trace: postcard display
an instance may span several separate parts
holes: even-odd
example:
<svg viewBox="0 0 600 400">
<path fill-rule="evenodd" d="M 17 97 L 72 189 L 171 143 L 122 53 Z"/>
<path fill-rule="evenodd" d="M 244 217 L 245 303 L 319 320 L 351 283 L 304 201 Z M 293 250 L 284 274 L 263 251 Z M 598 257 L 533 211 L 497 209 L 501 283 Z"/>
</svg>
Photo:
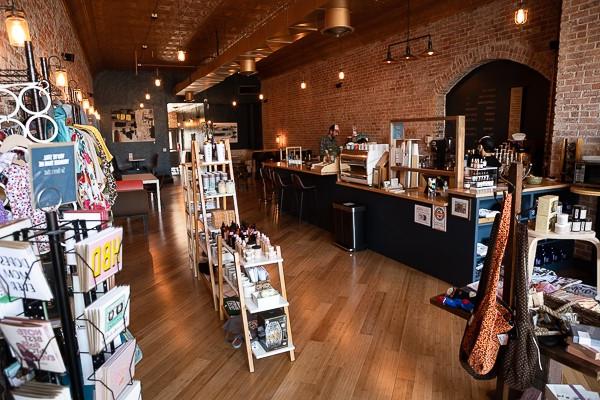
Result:
<svg viewBox="0 0 600 400">
<path fill-rule="evenodd" d="M 129 329 L 130 286 L 115 286 L 115 274 L 122 269 L 122 228 L 112 227 L 108 219 L 109 206 L 99 210 L 63 210 L 59 219 L 59 207 L 70 208 L 67 204 L 79 202 L 79 188 L 76 184 L 79 163 L 73 142 L 49 143 L 58 133 L 56 121 L 45 114 L 51 101 L 51 89 L 46 80 L 38 81 L 30 42 L 26 42 L 27 80 L 0 86 L 5 91 L 30 92 L 35 99 L 33 110 L 21 108 L 28 119 L 27 124 L 0 114 L 0 119 L 22 126 L 22 134 L 8 134 L 2 145 L 2 157 L 8 167 L 19 171 L 19 177 L 31 187 L 31 197 L 25 193 L 11 206 L 13 213 L 28 205 L 27 217 L 22 219 L 17 217 L 0 226 L 0 360 L 2 366 L 0 389 L 4 395 L 9 390 L 14 399 L 141 400 L 141 383 L 133 379 L 136 364 L 141 358 L 141 352 Z M 37 120 L 47 120 L 55 133 L 49 138 L 44 124 L 39 124 L 35 133 L 29 130 L 30 122 Z M 38 96 L 41 104 L 49 104 L 46 110 L 39 111 Z M 24 161 L 15 151 L 24 152 L 27 156 Z M 23 106 L 18 96 L 17 111 Z M 3 176 L 11 182 L 4 169 Z"/>
<path fill-rule="evenodd" d="M 0 330 L 15 362 L 4 367 L 4 373 L 14 391 L 14 395 L 24 399 L 40 390 L 56 393 L 55 398 L 100 400 L 140 399 L 142 385 L 133 379 L 136 364 L 141 358 L 141 352 L 134 338 L 128 330 L 129 321 L 130 287 L 114 285 L 114 275 L 122 269 L 122 228 L 109 226 L 102 211 L 79 213 L 75 211 L 64 211 L 55 234 L 61 239 L 58 243 L 59 253 L 40 254 L 35 243 L 49 231 L 33 227 L 24 228 L 20 221 L 13 223 L 15 231 L 8 226 L 1 227 L 0 250 L 0 288 L 1 292 L 0 313 Z M 67 346 L 65 325 L 57 303 L 60 292 L 67 294 L 66 302 L 69 308 L 75 342 Z M 63 260 L 64 279 L 50 272 L 49 257 L 52 261 Z M 75 355 L 75 372 L 67 368 L 68 354 Z M 76 384 L 79 373 L 80 388 L 68 387 Z M 53 384 L 54 388 L 43 385 Z"/>
</svg>

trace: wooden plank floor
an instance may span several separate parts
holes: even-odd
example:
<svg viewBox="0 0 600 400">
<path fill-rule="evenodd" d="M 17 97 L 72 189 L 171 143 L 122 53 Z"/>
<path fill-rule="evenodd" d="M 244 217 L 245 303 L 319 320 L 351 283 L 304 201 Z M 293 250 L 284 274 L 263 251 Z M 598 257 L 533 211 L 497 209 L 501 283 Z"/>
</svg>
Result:
<svg viewBox="0 0 600 400">
<path fill-rule="evenodd" d="M 234 350 L 224 339 L 222 326 L 205 286 L 194 278 L 188 266 L 185 221 L 181 188 L 176 184 L 161 189 L 164 205 L 161 219 L 155 213 L 150 220 L 149 234 L 145 236 L 140 221 L 121 221 L 125 228 L 124 251 L 124 268 L 117 281 L 132 285 L 131 331 L 135 334 L 144 353 L 144 360 L 137 366 L 136 377 L 142 381 L 144 399 L 485 399 L 496 383 L 475 381 L 462 370 L 457 359 L 457 351 L 464 327 L 464 321 L 428 304 L 429 296 L 446 290 L 447 284 L 369 250 L 350 255 L 334 246 L 329 233 L 307 224 L 298 225 L 296 218 L 275 215 L 270 207 L 262 205 L 253 189 L 239 194 L 241 217 L 244 221 L 254 222 L 282 248 L 297 360 L 292 363 L 283 355 L 255 361 L 256 373 L 248 373 L 244 349 Z"/>
</svg>

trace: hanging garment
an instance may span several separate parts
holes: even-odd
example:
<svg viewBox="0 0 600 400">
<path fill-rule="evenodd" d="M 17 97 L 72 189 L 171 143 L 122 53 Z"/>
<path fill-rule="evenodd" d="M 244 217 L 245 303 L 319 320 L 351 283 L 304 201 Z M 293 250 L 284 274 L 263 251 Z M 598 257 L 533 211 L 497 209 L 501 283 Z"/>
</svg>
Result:
<svg viewBox="0 0 600 400">
<path fill-rule="evenodd" d="M 54 118 L 57 124 L 58 128 L 58 134 L 54 140 L 54 142 L 71 142 L 71 136 L 68 129 L 67 124 L 67 114 L 65 110 L 62 105 L 60 105 L 54 108 Z"/>
<path fill-rule="evenodd" d="M 485 260 L 477 296 L 480 300 L 476 305 L 472 315 L 467 324 L 461 343 L 459 355 L 463 367 L 476 379 L 492 379 L 495 375 L 495 367 L 501 343 L 499 335 L 503 335 L 510 331 L 512 327 L 510 323 L 511 317 L 510 311 L 498 302 L 496 293 L 498 285 L 501 266 L 510 232 L 512 195 L 508 193 L 504 199 L 501 214 L 496 216 L 492 229 L 488 254 Z"/>
<path fill-rule="evenodd" d="M 527 274 L 529 245 L 527 228 L 526 224 L 520 223 L 517 228 L 517 248 L 518 267 L 515 276 L 516 281 L 514 319 L 516 335 L 510 340 L 503 360 L 504 376 L 505 382 L 515 389 L 524 390 L 533 385 L 537 371 L 542 369 L 539 359 L 539 349 L 528 307 L 528 278 Z"/>
<path fill-rule="evenodd" d="M 103 193 L 103 189 L 105 184 L 104 175 L 101 170 L 93 143 L 89 142 L 84 131 L 73 128 L 71 129 L 72 141 L 76 142 L 77 173 L 78 175 L 77 181 L 78 185 L 78 204 L 82 209 L 91 210 L 105 210 L 110 209 L 110 205 Z"/>
<path fill-rule="evenodd" d="M 14 219 L 26 218 L 30 219 L 33 226 L 37 226 L 41 228 L 45 228 L 45 215 L 43 211 L 33 209 L 31 201 L 31 194 L 32 192 L 29 169 L 27 166 L 15 164 L 13 163 L 1 171 L 7 180 L 5 185 L 7 198 L 8 198 L 12 213 Z M 46 235 L 39 238 L 38 248 L 40 252 L 45 252 L 49 251 L 49 247 Z"/>
<path fill-rule="evenodd" d="M 103 189 L 103 193 L 108 202 L 112 206 L 116 200 L 117 195 L 116 182 L 113 171 L 112 161 L 113 157 L 110 153 L 100 133 L 96 128 L 91 126 L 75 125 L 75 127 L 87 133 L 96 150 L 97 155 L 99 159 L 99 164 L 104 176 L 105 183 Z"/>
</svg>

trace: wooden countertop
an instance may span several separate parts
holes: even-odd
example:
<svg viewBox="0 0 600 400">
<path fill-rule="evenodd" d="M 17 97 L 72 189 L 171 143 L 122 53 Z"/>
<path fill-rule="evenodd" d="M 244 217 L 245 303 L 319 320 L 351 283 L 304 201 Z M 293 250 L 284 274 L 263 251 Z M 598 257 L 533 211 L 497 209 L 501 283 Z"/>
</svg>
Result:
<svg viewBox="0 0 600 400">
<path fill-rule="evenodd" d="M 541 184 L 537 185 L 531 185 L 524 183 L 523 188 L 523 193 L 527 193 L 545 190 L 549 190 L 562 189 L 569 188 L 570 184 L 548 180 L 544 179 Z M 471 191 L 467 189 L 448 189 L 449 194 L 462 196 L 476 198 L 480 198 L 491 197 L 494 195 L 491 192 L 477 193 Z M 508 188 L 504 185 L 500 185 L 494 190 L 497 192 L 501 192 Z"/>
<path fill-rule="evenodd" d="M 573 193 L 586 196 L 600 197 L 600 189 L 596 188 L 583 186 L 579 185 L 572 185 L 569 190 Z"/>
<path fill-rule="evenodd" d="M 337 175 L 337 172 L 330 172 L 322 173 L 316 170 L 311 170 L 311 168 L 303 164 L 300 166 L 295 165 L 289 166 L 287 162 L 275 162 L 267 161 L 263 162 L 263 166 L 271 168 L 276 168 L 293 171 L 311 174 L 319 176 L 324 176 Z"/>
<path fill-rule="evenodd" d="M 424 194 L 421 188 L 417 189 L 410 189 L 400 193 L 396 193 L 382 189 L 375 188 L 365 185 L 340 181 L 336 181 L 338 185 L 372 192 L 389 196 L 402 198 L 428 204 L 446 207 L 448 204 L 447 198 L 443 197 L 430 198 Z"/>
</svg>

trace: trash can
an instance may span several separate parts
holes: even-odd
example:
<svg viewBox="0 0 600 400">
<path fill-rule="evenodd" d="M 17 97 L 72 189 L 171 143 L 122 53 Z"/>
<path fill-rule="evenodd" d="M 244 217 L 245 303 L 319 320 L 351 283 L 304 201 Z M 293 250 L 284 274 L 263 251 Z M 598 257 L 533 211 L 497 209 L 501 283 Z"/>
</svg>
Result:
<svg viewBox="0 0 600 400">
<path fill-rule="evenodd" d="M 335 243 L 340 247 L 350 252 L 366 249 L 365 230 L 365 217 L 366 207 L 361 205 L 349 202 L 343 203 L 333 203 L 334 219 L 334 229 Z"/>
</svg>

